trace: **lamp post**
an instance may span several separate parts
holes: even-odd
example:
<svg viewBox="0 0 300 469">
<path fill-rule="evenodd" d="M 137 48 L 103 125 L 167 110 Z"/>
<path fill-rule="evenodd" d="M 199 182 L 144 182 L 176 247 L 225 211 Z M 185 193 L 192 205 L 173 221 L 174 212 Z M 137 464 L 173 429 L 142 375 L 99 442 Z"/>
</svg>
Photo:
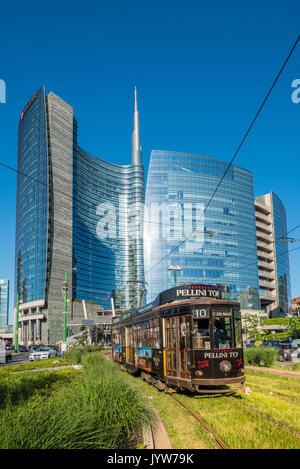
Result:
<svg viewBox="0 0 300 469">
<path fill-rule="evenodd" d="M 65 276 L 65 280 L 66 281 L 62 282 L 62 289 L 64 297 L 64 303 L 63 322 L 63 342 L 66 342 L 67 338 L 67 300 L 68 280 L 68 275 L 66 271 Z"/>
<path fill-rule="evenodd" d="M 18 331 L 19 313 L 19 295 L 17 292 L 16 299 L 16 305 L 15 322 L 15 329 L 14 346 L 16 353 L 18 349 Z"/>
<path fill-rule="evenodd" d="M 174 273 L 174 287 L 178 286 L 177 285 L 177 271 L 181 271 L 182 269 L 181 267 L 177 265 L 176 267 L 175 267 L 171 265 L 168 269 L 169 271 L 173 271 Z"/>
</svg>

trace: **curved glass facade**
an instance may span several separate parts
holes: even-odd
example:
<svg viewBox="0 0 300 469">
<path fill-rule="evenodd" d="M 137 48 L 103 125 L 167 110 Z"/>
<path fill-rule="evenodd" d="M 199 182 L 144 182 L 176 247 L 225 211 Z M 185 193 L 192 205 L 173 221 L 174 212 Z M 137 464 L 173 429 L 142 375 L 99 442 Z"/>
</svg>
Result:
<svg viewBox="0 0 300 469">
<path fill-rule="evenodd" d="M 15 294 L 19 292 L 19 300 L 23 302 L 38 300 L 44 298 L 46 286 L 47 245 L 48 233 L 48 152 L 46 107 L 44 86 L 35 93 L 22 112 L 19 127 L 18 166 L 16 219 L 15 278 Z"/>
<path fill-rule="evenodd" d="M 177 271 L 177 284 L 190 283 L 220 284 L 229 286 L 230 298 L 240 301 L 242 309 L 260 310 L 253 186 L 252 173 L 237 166 L 231 167 L 208 208 L 204 210 L 226 169 L 228 164 L 224 161 L 186 153 L 163 151 L 152 151 L 146 189 L 144 237 L 145 265 L 145 278 L 148 283 L 147 301 L 152 301 L 160 291 L 167 289 L 174 284 L 173 271 L 168 270 L 171 265 L 175 267 L 179 266 L 183 270 Z"/>
<path fill-rule="evenodd" d="M 277 284 L 278 292 L 278 307 L 287 314 L 291 298 L 290 271 L 289 266 L 288 243 L 279 241 L 275 243 L 276 265 Z M 279 240 L 279 238 L 287 235 L 287 229 L 286 212 L 283 204 L 276 194 L 272 192 L 273 210 L 274 230 L 275 240 Z"/>
<path fill-rule="evenodd" d="M 140 297 L 140 289 L 137 280 L 144 281 L 143 256 L 143 215 L 144 193 L 144 174 L 142 165 L 132 165 L 124 166 L 108 163 L 89 154 L 77 146 L 74 155 L 74 164 L 73 183 L 74 187 L 73 222 L 73 299 L 83 299 L 95 301 L 105 308 L 111 309 L 111 297 L 114 298 L 115 307 L 122 308 L 139 305 Z"/>
</svg>

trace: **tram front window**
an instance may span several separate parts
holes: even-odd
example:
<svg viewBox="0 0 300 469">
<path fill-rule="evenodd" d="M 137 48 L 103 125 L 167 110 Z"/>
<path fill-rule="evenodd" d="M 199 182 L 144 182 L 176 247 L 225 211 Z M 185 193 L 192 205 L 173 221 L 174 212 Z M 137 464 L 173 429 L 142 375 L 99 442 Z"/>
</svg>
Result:
<svg viewBox="0 0 300 469">
<path fill-rule="evenodd" d="M 214 319 L 214 348 L 221 348 L 219 349 L 231 348 L 233 347 L 232 324 L 232 318 L 230 317 L 225 317 L 227 318 L 222 318 Z"/>
<path fill-rule="evenodd" d="M 210 342 L 209 323 L 209 319 L 194 319 L 193 324 L 194 325 L 193 332 L 193 345 L 194 349 L 210 349 Z"/>
</svg>

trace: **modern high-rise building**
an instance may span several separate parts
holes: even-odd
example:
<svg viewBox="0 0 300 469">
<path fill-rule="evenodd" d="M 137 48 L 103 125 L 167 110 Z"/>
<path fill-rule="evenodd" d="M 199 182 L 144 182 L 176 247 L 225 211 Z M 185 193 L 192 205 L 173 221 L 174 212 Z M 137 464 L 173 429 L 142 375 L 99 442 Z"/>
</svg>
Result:
<svg viewBox="0 0 300 469">
<path fill-rule="evenodd" d="M 0 326 L 7 326 L 9 321 L 9 280 L 5 279 L 0 279 Z"/>
<path fill-rule="evenodd" d="M 134 128 L 132 139 L 132 162 L 128 165 L 119 165 L 104 161 L 89 154 L 78 145 L 77 132 L 77 120 L 71 106 L 52 92 L 46 96 L 43 86 L 32 97 L 22 112 L 19 125 L 18 170 L 16 223 L 15 269 L 15 291 L 19 301 L 19 342 L 26 343 L 39 340 L 43 343 L 54 343 L 55 330 L 57 341 L 62 339 L 62 318 L 63 304 L 62 285 L 67 272 L 68 280 L 68 324 L 84 317 L 84 299 L 88 308 L 94 315 L 105 309 L 111 309 L 111 298 L 117 308 L 126 308 L 139 305 L 144 282 L 143 235 L 144 173 L 139 136 L 139 116 L 135 91 Z"/>
<path fill-rule="evenodd" d="M 144 243 L 145 261 L 145 278 L 147 282 L 147 301 L 152 301 L 159 292 L 173 286 L 173 269 L 177 267 L 177 283 L 184 284 L 202 283 L 207 284 L 218 284 L 229 288 L 228 296 L 232 299 L 240 301 L 242 310 L 259 312 L 260 308 L 254 202 L 253 185 L 253 176 L 250 171 L 234 165 L 225 173 L 228 163 L 220 160 L 192 154 L 169 151 L 152 151 L 146 187 Z M 214 193 L 224 173 L 224 178 L 216 193 Z"/>
<path fill-rule="evenodd" d="M 257 251 L 259 275 L 260 298 L 262 310 L 268 315 L 277 315 L 281 313 L 287 314 L 291 297 L 290 274 L 289 264 L 288 245 L 286 237 L 287 233 L 287 229 L 286 212 L 283 204 L 275 193 L 272 192 L 255 198 L 256 235 L 257 237 Z"/>
</svg>

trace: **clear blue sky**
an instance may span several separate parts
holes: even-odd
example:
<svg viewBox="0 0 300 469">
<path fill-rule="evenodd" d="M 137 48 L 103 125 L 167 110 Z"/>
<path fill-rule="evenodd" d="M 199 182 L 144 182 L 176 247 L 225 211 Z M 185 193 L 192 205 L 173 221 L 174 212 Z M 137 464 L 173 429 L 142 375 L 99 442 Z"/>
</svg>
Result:
<svg viewBox="0 0 300 469">
<path fill-rule="evenodd" d="M 131 157 L 131 134 L 133 123 L 133 88 L 137 85 L 140 115 L 141 141 L 146 169 L 152 149 L 163 149 L 197 153 L 229 161 L 291 47 L 299 34 L 300 1 L 248 1 L 158 0 L 52 1 L 5 2 L 1 5 L 0 54 L 0 78 L 6 81 L 8 102 L 0 105 L 0 161 L 17 168 L 17 145 L 19 116 L 28 99 L 43 84 L 47 92 L 53 91 L 73 106 L 78 119 L 80 145 L 92 154 L 116 163 L 128 164 Z M 237 164 L 254 172 L 256 196 L 273 190 L 286 206 L 289 230 L 300 223 L 299 192 L 300 152 L 300 105 L 291 101 L 292 81 L 300 77 L 300 44 L 236 160 Z M 0 166 L 0 278 L 10 278 L 13 294 L 16 175 Z M 300 296 L 300 248 L 290 255 L 292 296 Z M 290 235 L 300 238 L 300 228 Z M 300 246 L 300 241 L 289 248 Z"/>
</svg>

